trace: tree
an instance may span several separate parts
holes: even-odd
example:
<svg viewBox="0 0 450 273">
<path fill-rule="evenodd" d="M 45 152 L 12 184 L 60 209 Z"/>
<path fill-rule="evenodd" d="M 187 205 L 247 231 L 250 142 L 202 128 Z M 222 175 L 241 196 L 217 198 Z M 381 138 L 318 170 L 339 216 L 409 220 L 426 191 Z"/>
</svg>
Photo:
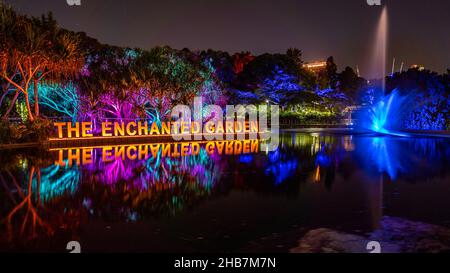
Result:
<svg viewBox="0 0 450 273">
<path fill-rule="evenodd" d="M 18 97 L 18 92 L 23 93 L 30 120 L 34 120 L 28 98 L 28 89 L 33 78 L 37 71 L 33 64 L 42 62 L 44 61 L 39 51 L 43 48 L 43 41 L 40 37 L 36 35 L 34 27 L 28 18 L 16 15 L 10 7 L 6 7 L 3 3 L 0 3 L 0 26 L 2 34 L 0 38 L 0 76 L 9 84 L 17 89 L 15 99 Z M 10 104 L 12 105 L 16 102 L 13 100 Z"/>
<path fill-rule="evenodd" d="M 290 58 L 296 63 L 298 67 L 302 67 L 303 66 L 302 55 L 302 51 L 296 48 L 289 48 L 286 53 L 286 55 Z"/>
<path fill-rule="evenodd" d="M 229 85 L 232 83 L 236 76 L 234 69 L 235 64 L 232 56 L 228 52 L 218 51 L 208 49 L 207 51 L 203 51 L 200 53 L 200 57 L 203 63 L 209 63 L 213 67 L 218 79 L 224 84 Z M 244 63 L 242 63 L 242 68 L 243 70 Z"/>
<path fill-rule="evenodd" d="M 392 76 L 387 78 L 386 89 L 386 93 L 390 94 L 394 92 L 399 93 L 402 97 L 407 98 L 402 113 L 397 113 L 403 122 L 403 126 L 408 129 L 423 130 L 446 130 L 450 124 L 450 88 L 448 80 L 448 74 L 440 75 L 434 72 L 427 70 L 410 69 L 401 73 L 396 73 Z"/>
<path fill-rule="evenodd" d="M 326 72 L 327 78 L 329 82 L 329 87 L 332 89 L 336 89 L 336 88 L 338 81 L 337 65 L 335 64 L 333 56 L 331 56 L 327 59 L 326 68 Z"/>
<path fill-rule="evenodd" d="M 6 99 L 11 92 L 14 92 L 14 96 L 12 99 L 8 108 L 4 113 L 0 111 L 0 114 L 4 119 L 9 116 L 9 114 L 13 108 L 14 107 L 14 103 L 17 99 L 19 95 L 19 91 L 15 88 L 14 88 L 10 82 L 6 81 L 2 78 L 0 80 L 1 84 L 0 85 L 0 94 L 2 94 L 0 98 L 0 110 L 2 109 L 1 107 Z"/>
<path fill-rule="evenodd" d="M 262 84 L 264 80 L 271 77 L 273 72 L 279 69 L 283 70 L 286 73 L 298 77 L 299 73 L 299 68 L 295 61 L 290 57 L 285 54 L 264 54 L 257 57 L 246 65 L 243 70 L 238 77 L 237 82 L 237 87 L 242 90 L 254 90 L 258 89 L 260 84 Z"/>
<path fill-rule="evenodd" d="M 344 71 L 343 72 L 339 74 L 339 82 L 337 88 L 338 86 L 339 91 L 343 93 L 348 97 L 354 102 L 357 102 L 359 98 L 360 92 L 366 88 L 367 86 L 367 81 L 362 78 L 358 77 L 358 76 L 351 67 L 346 67 Z"/>
<path fill-rule="evenodd" d="M 139 99 L 139 105 L 143 106 L 145 112 L 150 118 L 158 120 L 165 118 L 169 113 L 169 109 L 177 104 L 189 104 L 193 102 L 194 97 L 202 95 L 202 92 L 211 91 L 210 84 L 214 85 L 215 80 L 209 69 L 204 63 L 198 62 L 198 56 L 187 50 L 178 52 L 168 47 L 162 47 L 142 52 L 141 56 L 136 60 L 136 65 L 133 69 L 136 79 L 140 82 Z"/>
<path fill-rule="evenodd" d="M 233 64 L 233 70 L 236 75 L 240 74 L 244 69 L 245 66 L 249 63 L 255 59 L 255 57 L 249 52 L 240 52 L 242 53 L 237 53 L 232 56 Z"/>
<path fill-rule="evenodd" d="M 263 102 L 269 100 L 271 103 L 280 104 L 282 107 L 285 106 L 296 97 L 297 97 L 302 90 L 298 82 L 298 76 L 286 73 L 282 70 L 277 67 L 270 76 L 263 81 L 261 88 L 257 90 L 257 94 L 261 96 Z"/>
<path fill-rule="evenodd" d="M 32 123 L 39 114 L 39 99 L 35 99 L 34 112 L 34 116 L 29 101 L 30 86 L 34 86 L 34 97 L 39 98 L 38 87 L 40 81 L 44 79 L 51 81 L 59 80 L 76 74 L 82 66 L 83 58 L 78 46 L 79 40 L 76 34 L 58 28 L 51 14 L 44 16 L 40 19 L 17 15 L 9 7 L 5 7 L 2 3 L 0 7 L 0 23 L 2 30 L 2 34 L 0 44 L 0 76 L 20 92 L 23 94 L 28 112 L 29 119 Z"/>
<path fill-rule="evenodd" d="M 38 91 L 39 95 L 38 99 L 40 104 L 53 110 L 70 118 L 72 122 L 76 122 L 77 115 L 79 111 L 80 105 L 80 99 L 76 87 L 73 82 L 69 82 L 65 84 L 49 83 L 40 83 L 38 87 Z M 30 93 L 30 102 L 36 102 L 35 93 Z"/>
</svg>

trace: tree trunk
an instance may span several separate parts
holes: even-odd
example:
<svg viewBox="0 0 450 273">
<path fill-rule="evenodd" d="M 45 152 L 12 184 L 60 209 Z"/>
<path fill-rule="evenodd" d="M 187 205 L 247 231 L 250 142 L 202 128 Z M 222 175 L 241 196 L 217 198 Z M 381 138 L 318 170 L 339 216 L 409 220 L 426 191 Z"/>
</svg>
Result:
<svg viewBox="0 0 450 273">
<path fill-rule="evenodd" d="M 34 103 L 35 117 L 39 117 L 39 102 L 38 85 L 38 80 L 36 79 L 33 80 L 34 92 Z"/>
<path fill-rule="evenodd" d="M 28 94 L 24 94 L 25 96 L 25 100 L 28 113 L 28 115 L 30 122 L 34 122 L 34 119 L 30 104 L 28 96 Z"/>
<path fill-rule="evenodd" d="M 10 113 L 12 110 L 19 95 L 19 91 L 17 90 L 14 96 L 8 109 L 5 114 L 4 113 L 3 119 L 7 119 L 8 118 Z"/>
</svg>

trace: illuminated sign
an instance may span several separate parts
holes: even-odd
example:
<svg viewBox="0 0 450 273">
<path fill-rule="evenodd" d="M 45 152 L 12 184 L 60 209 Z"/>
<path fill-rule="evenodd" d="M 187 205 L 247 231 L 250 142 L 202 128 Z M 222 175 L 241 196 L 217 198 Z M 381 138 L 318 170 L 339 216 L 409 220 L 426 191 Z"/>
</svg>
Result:
<svg viewBox="0 0 450 273">
<path fill-rule="evenodd" d="M 159 136 L 164 135 L 168 136 L 181 135 L 239 134 L 254 133 L 259 133 L 258 122 L 249 121 L 219 122 L 208 122 L 204 125 L 198 122 L 161 122 L 159 126 L 156 122 L 151 123 L 144 121 L 133 121 L 128 123 L 122 122 L 102 122 L 97 130 L 93 130 L 93 126 L 92 122 L 55 122 L 54 125 L 57 130 L 57 137 L 49 140 L 60 139 L 89 138 L 98 137 L 122 137 L 145 136 Z"/>
</svg>

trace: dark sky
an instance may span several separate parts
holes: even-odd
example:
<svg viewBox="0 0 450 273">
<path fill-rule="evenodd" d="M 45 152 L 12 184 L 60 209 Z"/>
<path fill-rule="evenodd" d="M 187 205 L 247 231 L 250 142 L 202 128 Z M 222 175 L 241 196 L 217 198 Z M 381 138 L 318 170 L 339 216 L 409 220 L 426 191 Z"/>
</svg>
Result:
<svg viewBox="0 0 450 273">
<path fill-rule="evenodd" d="M 77 31 L 83 31 L 102 42 L 115 45 L 148 48 L 158 45 L 167 45 L 180 49 L 186 47 L 194 50 L 211 48 L 231 52 L 250 51 L 254 54 L 284 52 L 290 47 L 302 49 L 305 61 L 323 59 L 333 54 L 341 70 L 346 66 L 359 67 L 363 76 L 367 76 L 373 44 L 374 34 L 382 8 L 368 5 L 365 0 L 172 0 L 81 0 L 81 7 L 70 7 L 65 0 L 4 0 L 21 13 L 36 15 L 51 11 L 62 27 Z M 422 64 L 430 69 L 441 72 L 450 67 L 450 0 L 380 0 L 388 6 L 389 22 L 388 64 L 394 55 L 398 61 L 398 65 L 403 60 L 407 66 L 415 63 Z"/>
</svg>

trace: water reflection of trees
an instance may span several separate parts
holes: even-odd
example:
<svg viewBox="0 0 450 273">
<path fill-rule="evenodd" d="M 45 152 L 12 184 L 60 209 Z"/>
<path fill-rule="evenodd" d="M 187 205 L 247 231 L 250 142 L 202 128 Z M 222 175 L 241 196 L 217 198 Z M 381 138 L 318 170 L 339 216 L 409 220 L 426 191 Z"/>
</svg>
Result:
<svg viewBox="0 0 450 273">
<path fill-rule="evenodd" d="M 118 158 L 111 162 L 103 162 L 101 156 L 96 156 L 92 165 L 82 166 L 82 180 L 91 182 L 82 184 L 82 195 L 85 200 L 86 208 L 96 214 L 117 219 L 136 220 L 152 217 L 156 215 L 173 215 L 209 196 L 220 177 L 220 165 L 218 157 L 209 155 L 202 148 L 197 155 L 173 158 L 161 156 L 161 149 L 156 156 L 141 160 L 126 160 Z"/>
<path fill-rule="evenodd" d="M 4 164 L 0 170 L 0 196 L 5 201 L 0 208 L 1 214 L 0 230 L 6 230 L 6 236 L 0 240 L 26 240 L 51 236 L 57 231 L 61 233 L 69 233 L 68 237 L 73 237 L 81 222 L 86 221 L 87 217 L 113 221 L 133 221 L 168 215 L 174 215 L 197 204 L 211 195 L 216 183 L 220 180 L 221 168 L 220 157 L 214 154 L 210 155 L 203 149 L 196 155 L 176 158 L 162 157 L 160 151 L 157 156 L 141 160 L 126 160 L 118 157 L 109 162 L 103 162 L 99 150 L 94 153 L 92 164 L 81 166 L 69 164 L 56 166 L 54 158 L 47 153 L 25 152 L 26 156 L 18 155 L 8 155 L 8 164 Z"/>
<path fill-rule="evenodd" d="M 45 152 L 26 151 L 18 155 L 3 153 L 0 158 L 3 163 L 0 169 L 0 197 L 4 201 L 0 207 L 0 240 L 25 240 L 50 236 L 61 233 L 70 238 L 76 237 L 81 224 L 93 218 L 108 221 L 137 221 L 151 218 L 172 216 L 194 207 L 209 199 L 228 194 L 234 190 L 254 192 L 271 195 L 282 194 L 295 198 L 299 195 L 301 183 L 319 183 L 331 189 L 337 175 L 350 180 L 355 170 L 364 169 L 367 174 L 375 176 L 385 173 L 393 180 L 402 178 L 409 182 L 421 181 L 436 176 L 445 176 L 450 155 L 448 139 L 413 139 L 367 136 L 331 136 L 311 134 L 282 135 L 279 150 L 267 153 L 232 155 L 209 154 L 203 149 L 196 155 L 181 157 L 163 157 L 159 151 L 157 156 L 139 160 L 130 160 L 118 157 L 104 163 L 100 149 L 94 149 L 92 163 L 84 165 L 55 165 L 55 156 Z"/>
<path fill-rule="evenodd" d="M 449 140 L 444 138 L 408 138 L 373 135 L 341 135 L 343 136 L 320 134 L 299 134 L 294 133 L 281 135 L 281 150 L 295 151 L 296 156 L 300 159 L 299 168 L 301 173 L 309 173 L 311 178 L 307 181 L 324 182 L 327 187 L 331 187 L 336 174 L 340 173 L 344 178 L 349 178 L 354 170 L 362 168 L 371 175 L 385 174 L 393 181 L 401 178 L 409 182 L 427 181 L 431 177 L 446 175 L 445 170 L 449 163 L 450 153 Z"/>
<path fill-rule="evenodd" d="M 29 157 L 25 158 L 19 155 L 13 156 L 8 155 L 8 159 L 2 158 L 8 154 L 4 152 L 1 159 L 4 163 L 1 168 L 0 175 L 1 188 L 0 195 L 4 201 L 0 208 L 1 214 L 0 225 L 0 229 L 4 229 L 7 232 L 1 233 L 5 236 L 0 236 L 0 240 L 6 239 L 10 241 L 17 237 L 31 239 L 36 238 L 40 233 L 44 233 L 48 235 L 52 234 L 54 230 L 45 215 L 44 209 L 41 202 L 41 196 L 39 191 L 34 191 L 32 187 L 40 188 L 42 179 L 41 170 L 42 165 L 48 164 L 45 159 L 42 159 L 34 154 Z"/>
<path fill-rule="evenodd" d="M 369 137 L 360 137 L 355 139 L 356 151 L 355 156 L 356 162 L 368 172 L 374 174 L 386 174 L 393 181 L 398 180 L 400 177 L 409 182 L 428 181 L 430 178 L 438 176 L 445 176 L 446 167 L 449 163 L 448 160 L 450 152 L 449 140 L 444 138 L 439 139 L 433 138 L 409 138 L 382 136 L 371 136 Z"/>
<path fill-rule="evenodd" d="M 336 172 L 341 171 L 343 176 L 349 175 L 338 168 L 340 164 L 348 158 L 348 153 L 354 150 L 352 136 L 348 136 L 337 137 L 334 135 L 323 135 L 315 133 L 303 134 L 291 133 L 293 134 L 285 134 L 281 135 L 281 150 L 284 150 L 283 153 L 289 152 L 295 154 L 296 158 L 299 162 L 297 172 L 302 173 L 298 178 L 303 180 L 297 182 L 312 183 L 322 183 L 330 190 L 335 180 Z"/>
</svg>

